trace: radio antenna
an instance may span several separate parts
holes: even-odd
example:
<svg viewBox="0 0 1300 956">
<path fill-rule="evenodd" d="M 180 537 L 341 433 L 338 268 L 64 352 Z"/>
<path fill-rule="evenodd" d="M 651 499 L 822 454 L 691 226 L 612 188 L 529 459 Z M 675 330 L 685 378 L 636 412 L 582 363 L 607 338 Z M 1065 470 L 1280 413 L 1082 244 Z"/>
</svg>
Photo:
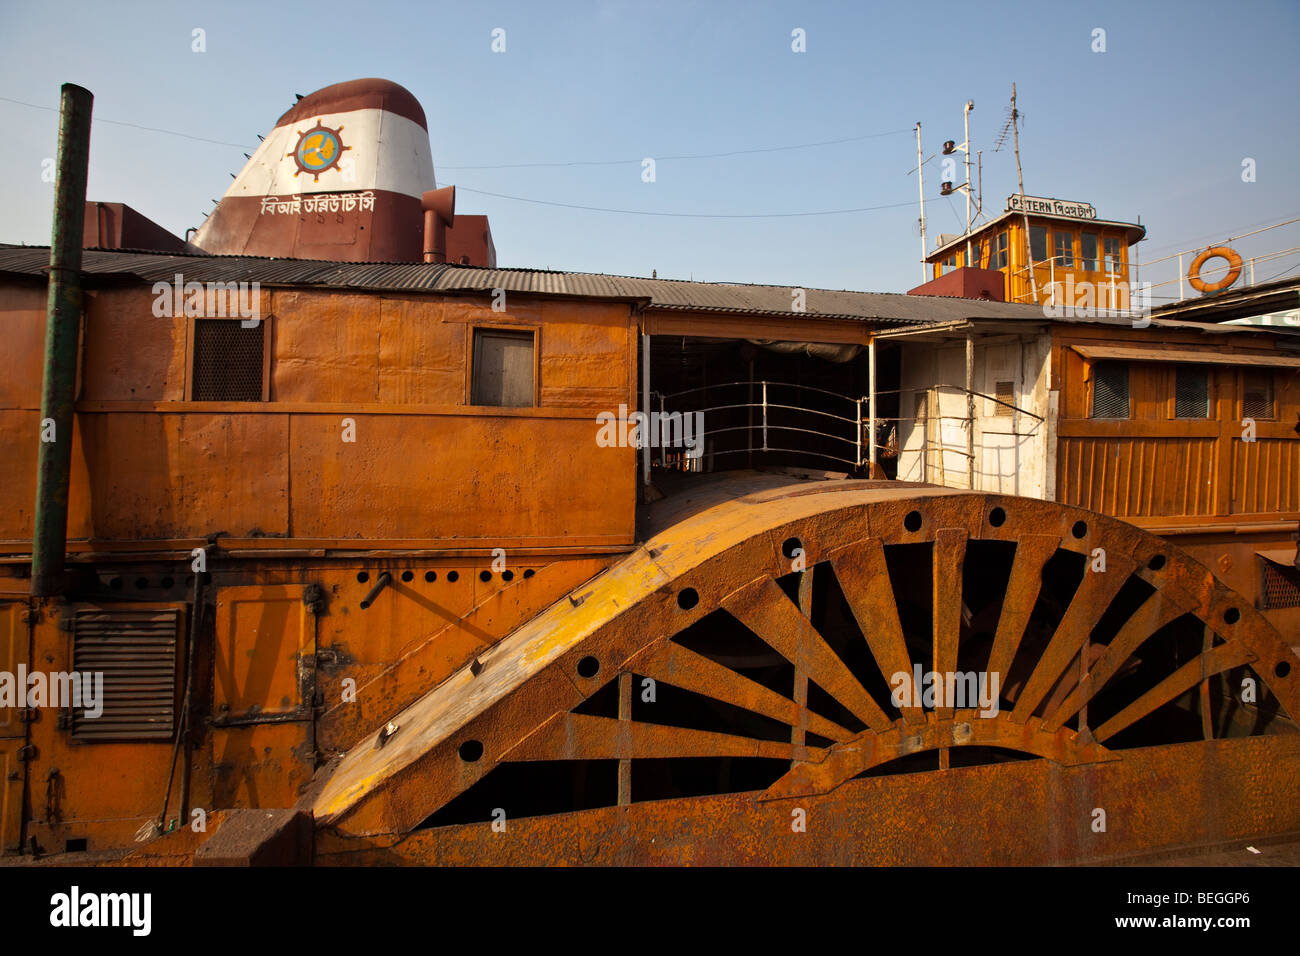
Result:
<svg viewBox="0 0 1300 956">
<path fill-rule="evenodd" d="M 1026 207 L 1022 168 L 1018 140 L 1018 121 L 1020 116 L 1017 106 L 1016 86 L 1013 81 L 1011 100 L 1011 119 L 1018 178 L 1018 185 L 1026 245 L 1028 269 L 1034 303 L 1038 304 L 1038 294 L 1032 254 L 1032 243 L 1030 239 L 1030 228 Z"/>
</svg>

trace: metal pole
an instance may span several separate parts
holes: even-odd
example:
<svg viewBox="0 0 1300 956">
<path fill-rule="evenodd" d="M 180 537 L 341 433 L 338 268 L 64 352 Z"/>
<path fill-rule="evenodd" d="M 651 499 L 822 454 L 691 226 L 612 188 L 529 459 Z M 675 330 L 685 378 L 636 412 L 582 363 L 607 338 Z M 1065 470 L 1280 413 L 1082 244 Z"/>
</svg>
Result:
<svg viewBox="0 0 1300 956">
<path fill-rule="evenodd" d="M 855 458 L 856 467 L 860 468 L 863 462 L 862 447 L 863 441 L 862 437 L 863 433 L 862 408 L 862 403 L 863 399 L 860 396 L 855 402 L 855 427 L 856 431 Z"/>
<path fill-rule="evenodd" d="M 1179 277 L 1179 299 L 1181 300 L 1185 297 L 1183 281 L 1184 283 L 1183 253 L 1179 253 L 1178 259 Z"/>
<path fill-rule="evenodd" d="M 968 488 L 973 491 L 975 487 L 974 433 L 975 427 L 975 400 L 973 388 L 974 382 L 975 352 L 973 330 L 968 328 L 965 341 L 966 379 L 967 407 L 967 450 L 968 472 Z"/>
<path fill-rule="evenodd" d="M 920 235 L 922 251 L 921 263 L 923 275 L 923 283 L 929 280 L 926 260 L 927 252 L 926 234 L 924 208 L 923 163 L 921 137 L 921 124 L 918 120 L 916 125 L 918 168 L 918 181 L 920 204 Z"/>
<path fill-rule="evenodd" d="M 88 90 L 69 83 L 62 86 L 59 148 L 49 274 L 36 501 L 31 592 L 34 597 L 48 597 L 61 591 L 66 558 L 69 480 L 82 297 L 80 279 L 90 131 L 93 96 Z"/>
<path fill-rule="evenodd" d="M 1012 87 L 1011 103 L 1014 147 L 1018 177 L 1018 195 L 1020 196 L 1027 263 L 1034 304 L 1038 304 L 1039 300 L 1032 251 L 1032 243 L 1030 233 L 1030 224 L 1026 208 L 1022 168 L 1018 140 L 1018 114 L 1015 83 Z"/>
<path fill-rule="evenodd" d="M 642 469 L 643 485 L 650 486 L 651 451 L 648 439 L 650 404 L 650 335 L 642 333 L 642 399 L 641 406 L 645 419 L 641 433 L 642 437 Z"/>
<path fill-rule="evenodd" d="M 753 393 L 753 381 L 754 365 L 752 357 L 748 364 L 747 403 L 746 409 L 747 423 L 746 431 L 747 445 L 747 466 L 752 468 L 753 464 Z"/>
<path fill-rule="evenodd" d="M 660 453 L 660 463 L 663 468 L 667 469 L 667 458 L 666 453 L 667 443 L 662 440 L 662 430 L 665 426 L 665 402 L 663 394 L 660 392 L 659 399 L 660 425 L 661 432 Z M 688 412 L 683 414 L 690 414 Z"/>
<path fill-rule="evenodd" d="M 762 414 L 762 427 L 763 445 L 762 450 L 767 452 L 768 448 L 767 425 L 767 381 L 761 382 Z"/>
<path fill-rule="evenodd" d="M 972 197 L 970 167 L 969 113 L 973 106 L 973 100 L 969 100 L 964 108 L 964 140 L 966 212 L 966 234 L 967 240 L 966 247 L 965 266 L 970 268 L 972 259 L 971 226 L 971 209 Z"/>
<path fill-rule="evenodd" d="M 868 461 L 874 466 L 877 462 L 876 424 L 877 420 L 877 380 L 876 347 L 874 334 L 868 346 L 869 398 Z"/>
</svg>

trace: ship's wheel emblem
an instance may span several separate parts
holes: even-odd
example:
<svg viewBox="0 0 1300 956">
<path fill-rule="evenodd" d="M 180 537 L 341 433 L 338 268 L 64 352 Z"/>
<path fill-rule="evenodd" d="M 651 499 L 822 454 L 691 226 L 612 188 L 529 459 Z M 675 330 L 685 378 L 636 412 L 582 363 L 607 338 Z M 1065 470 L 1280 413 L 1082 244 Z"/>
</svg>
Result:
<svg viewBox="0 0 1300 956">
<path fill-rule="evenodd" d="M 321 174 L 338 166 L 342 153 L 352 148 L 343 144 L 341 139 L 342 125 L 337 129 L 325 128 L 319 119 L 316 125 L 300 134 L 295 150 L 285 155 L 293 158 L 297 166 L 296 177 L 301 173 L 313 174 L 314 181 L 318 181 Z"/>
</svg>

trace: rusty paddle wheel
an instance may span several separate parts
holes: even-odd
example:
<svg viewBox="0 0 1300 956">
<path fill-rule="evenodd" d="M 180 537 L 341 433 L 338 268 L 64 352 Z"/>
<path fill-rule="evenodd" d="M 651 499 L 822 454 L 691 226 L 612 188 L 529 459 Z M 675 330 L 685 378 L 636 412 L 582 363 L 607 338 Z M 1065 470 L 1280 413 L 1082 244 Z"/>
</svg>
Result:
<svg viewBox="0 0 1300 956">
<path fill-rule="evenodd" d="M 1251 606 L 1166 541 L 1104 515 L 1042 501 L 879 482 L 759 482 L 720 484 L 634 552 L 481 655 L 351 750 L 309 796 L 316 821 L 318 862 L 879 863 L 1033 863 L 1113 859 L 1300 829 L 1300 740 L 1294 720 L 1300 701 L 1297 655 Z M 900 688 L 931 671 L 986 690 L 984 700 L 914 694 Z"/>
</svg>

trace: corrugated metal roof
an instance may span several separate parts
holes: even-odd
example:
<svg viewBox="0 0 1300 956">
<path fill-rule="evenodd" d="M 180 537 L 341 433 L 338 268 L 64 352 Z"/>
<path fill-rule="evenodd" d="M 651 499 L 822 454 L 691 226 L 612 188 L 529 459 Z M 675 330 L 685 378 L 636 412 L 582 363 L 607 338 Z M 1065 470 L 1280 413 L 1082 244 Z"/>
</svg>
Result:
<svg viewBox="0 0 1300 956">
<path fill-rule="evenodd" d="M 85 250 L 82 270 L 90 276 L 132 276 L 146 282 L 169 281 L 179 272 L 185 281 L 258 282 L 263 285 L 315 286 L 373 291 L 469 292 L 502 288 L 509 292 L 641 300 L 658 309 L 792 316 L 792 287 L 714 283 L 522 269 L 490 269 L 450 264 L 400 263 L 349 263 L 240 256 L 199 256 L 115 250 Z M 971 318 L 1044 320 L 1041 309 L 1033 306 L 948 297 L 811 289 L 806 291 L 806 316 L 868 320 L 884 325 L 947 322 Z M 0 244 L 0 274 L 40 276 L 49 263 L 49 248 Z"/>
</svg>

